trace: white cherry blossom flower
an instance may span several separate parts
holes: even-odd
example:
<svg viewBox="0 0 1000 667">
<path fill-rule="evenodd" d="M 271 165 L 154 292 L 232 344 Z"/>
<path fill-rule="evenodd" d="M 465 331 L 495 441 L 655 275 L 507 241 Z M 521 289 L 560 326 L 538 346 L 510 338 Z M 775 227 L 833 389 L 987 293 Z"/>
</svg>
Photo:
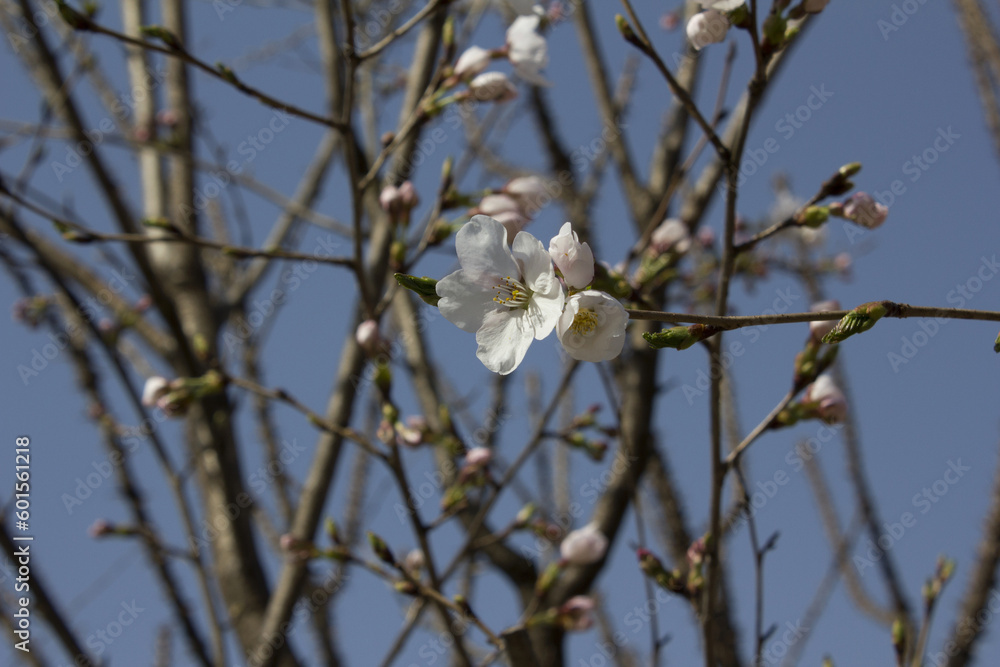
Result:
<svg viewBox="0 0 1000 667">
<path fill-rule="evenodd" d="M 889 209 L 865 192 L 858 192 L 848 199 L 844 204 L 843 208 L 845 217 L 859 225 L 868 229 L 875 229 L 884 223 L 889 213 Z"/>
<path fill-rule="evenodd" d="M 489 370 L 503 375 L 512 372 L 521 362 L 532 340 L 545 338 L 551 333 L 560 317 L 564 301 L 563 289 L 555 275 L 550 257 L 539 240 L 524 231 L 516 235 L 511 248 L 507 244 L 507 231 L 501 223 L 487 216 L 477 215 L 456 234 L 456 250 L 462 268 L 440 280 L 436 287 L 439 310 L 447 319 L 464 330 L 475 333 L 478 345 L 477 356 Z"/>
<path fill-rule="evenodd" d="M 691 245 L 691 240 L 687 225 L 678 218 L 669 218 L 660 224 L 653 232 L 650 238 L 651 247 L 658 253 L 673 252 L 680 255 L 688 251 Z"/>
<path fill-rule="evenodd" d="M 567 287 L 581 289 L 592 283 L 594 276 L 594 255 L 588 244 L 580 242 L 577 234 L 572 229 L 571 222 L 566 222 L 561 228 L 559 234 L 551 239 L 549 246 L 549 253 L 555 265 L 562 273 Z"/>
<path fill-rule="evenodd" d="M 548 65 L 547 40 L 540 34 L 541 17 L 535 14 L 518 16 L 513 22 L 506 32 L 506 42 L 508 50 L 508 57 L 518 76 L 532 84 L 543 86 L 552 85 L 539 73 Z"/>
<path fill-rule="evenodd" d="M 596 362 L 609 360 L 618 356 L 624 347 L 626 326 L 629 318 L 627 312 L 620 302 L 603 292 L 595 290 L 585 290 L 569 297 L 564 311 L 557 324 L 557 334 L 564 348 L 571 357 L 578 360 Z"/>
</svg>

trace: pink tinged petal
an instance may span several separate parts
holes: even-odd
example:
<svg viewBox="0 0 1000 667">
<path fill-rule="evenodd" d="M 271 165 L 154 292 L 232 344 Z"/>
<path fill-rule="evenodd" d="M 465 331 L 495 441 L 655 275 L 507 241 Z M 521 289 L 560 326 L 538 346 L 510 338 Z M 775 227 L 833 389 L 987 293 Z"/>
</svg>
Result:
<svg viewBox="0 0 1000 667">
<path fill-rule="evenodd" d="M 579 242 L 577 234 L 571 230 L 571 222 L 566 222 L 562 227 L 559 234 L 550 241 L 549 248 L 549 253 L 553 261 L 562 273 L 567 285 L 574 288 L 582 289 L 591 283 L 594 276 L 594 259 L 593 254 L 588 244 Z"/>
<path fill-rule="evenodd" d="M 551 258 L 542 243 L 536 237 L 526 232 L 522 232 L 515 236 L 511 250 L 514 258 L 520 268 L 520 274 L 523 278 L 526 286 L 534 292 L 543 292 L 548 293 L 551 289 L 551 283 L 556 280 Z"/>
<path fill-rule="evenodd" d="M 457 232 L 456 239 L 456 251 L 461 265 L 467 279 L 482 285 L 493 284 L 499 279 L 509 275 L 516 277 L 518 268 L 508 248 L 508 239 L 506 230 L 501 223 L 485 215 L 476 215 Z"/>
<path fill-rule="evenodd" d="M 492 300 L 495 295 L 494 282 L 477 282 L 471 279 L 466 271 L 459 270 L 439 280 L 436 286 L 436 293 L 441 298 L 438 304 L 439 310 L 444 317 L 463 330 L 474 333 L 481 327 L 487 313 L 497 309 L 498 305 Z"/>
<path fill-rule="evenodd" d="M 477 356 L 490 371 L 503 375 L 509 374 L 521 363 L 533 338 L 533 331 L 527 317 L 527 310 L 513 310 L 493 311 L 487 315 L 482 326 L 475 336 L 478 344 Z"/>
</svg>

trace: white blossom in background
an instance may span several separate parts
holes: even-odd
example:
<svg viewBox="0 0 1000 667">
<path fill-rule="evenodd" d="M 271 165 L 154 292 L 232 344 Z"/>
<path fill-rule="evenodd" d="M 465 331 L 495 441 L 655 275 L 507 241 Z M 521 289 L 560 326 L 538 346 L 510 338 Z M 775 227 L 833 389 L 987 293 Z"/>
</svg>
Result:
<svg viewBox="0 0 1000 667">
<path fill-rule="evenodd" d="M 560 545 L 560 555 L 567 563 L 575 565 L 584 565 L 593 563 L 602 559 L 606 552 L 608 545 L 607 537 L 599 530 L 595 524 L 591 523 L 579 529 L 572 531 L 565 537 Z"/>
<path fill-rule="evenodd" d="M 846 419 L 848 407 L 845 397 L 829 375 L 825 373 L 818 376 L 815 381 L 806 388 L 804 401 L 810 403 L 814 402 L 818 404 L 818 409 L 821 419 L 830 424 L 842 423 Z"/>
<path fill-rule="evenodd" d="M 492 217 L 502 224 L 507 231 L 508 238 L 514 238 L 530 221 L 530 219 L 517 211 L 504 211 Z"/>
<path fill-rule="evenodd" d="M 716 9 L 709 9 L 692 16 L 687 25 L 686 30 L 688 38 L 695 49 L 699 50 L 710 44 L 724 41 L 730 24 L 725 15 Z"/>
<path fill-rule="evenodd" d="M 504 375 L 513 371 L 521 362 L 532 340 L 545 338 L 551 333 L 560 317 L 564 303 L 563 289 L 555 275 L 551 259 L 539 240 L 524 231 L 516 235 L 510 248 L 507 244 L 507 231 L 501 223 L 485 215 L 476 215 L 460 229 L 456 236 L 456 251 L 462 268 L 440 280 L 436 287 L 439 309 L 444 317 L 466 331 L 475 332 L 478 345 L 477 356 L 489 370 Z"/>
<path fill-rule="evenodd" d="M 527 214 L 536 211 L 553 200 L 549 190 L 548 185 L 545 180 L 537 176 L 533 176 L 517 177 L 508 182 L 502 190 L 503 193 L 516 199 L 521 209 Z"/>
<path fill-rule="evenodd" d="M 809 323 L 810 333 L 813 338 L 819 341 L 838 324 L 838 320 L 825 320 L 821 321 L 813 321 Z M 835 300 L 828 300 L 813 304 L 810 308 L 810 312 L 838 311 L 841 307 L 839 301 Z"/>
<path fill-rule="evenodd" d="M 874 229 L 882 225 L 887 218 L 889 211 L 888 207 L 878 202 L 868 194 L 864 192 L 858 192 L 844 202 L 844 214 L 846 218 L 867 229 Z"/>
<path fill-rule="evenodd" d="M 557 335 L 566 352 L 573 358 L 582 361 L 598 362 L 612 359 L 618 356 L 624 347 L 626 326 L 629 318 L 627 312 L 620 302 L 603 292 L 595 290 L 587 290 L 571 296 L 567 299 L 565 309 L 557 324 Z"/>
<path fill-rule="evenodd" d="M 380 341 L 379 326 L 377 321 L 370 319 L 364 321 L 358 325 L 356 332 L 356 340 L 361 348 L 370 353 L 376 350 Z"/>
<path fill-rule="evenodd" d="M 672 252 L 683 255 L 690 247 L 691 241 L 687 225 L 681 220 L 674 218 L 668 218 L 655 229 L 650 238 L 651 248 L 658 253 Z"/>
<path fill-rule="evenodd" d="M 476 100 L 484 102 L 506 102 L 516 98 L 518 94 L 516 88 L 506 75 L 500 72 L 485 72 L 473 78 L 469 85 L 470 92 Z"/>
<path fill-rule="evenodd" d="M 454 67 L 454 76 L 460 79 L 464 79 L 476 76 L 484 71 L 489 65 L 492 59 L 492 54 L 489 50 L 476 46 L 471 46 L 463 52 L 457 61 Z"/>
<path fill-rule="evenodd" d="M 412 575 L 418 574 L 425 567 L 425 556 L 423 551 L 419 549 L 413 549 L 405 556 L 403 564 L 405 569 Z"/>
<path fill-rule="evenodd" d="M 145 406 L 150 407 L 155 406 L 160 398 L 166 395 L 170 391 L 169 386 L 170 382 L 165 378 L 158 376 L 152 376 L 146 380 L 142 394 L 141 403 Z"/>
<path fill-rule="evenodd" d="M 549 246 L 549 253 L 555 265 L 561 272 L 568 287 L 579 289 L 584 288 L 592 282 L 594 277 L 594 254 L 586 242 L 581 243 L 570 222 L 566 222 L 561 228 L 559 234 L 551 239 Z"/>
<path fill-rule="evenodd" d="M 519 200 L 506 194 L 491 194 L 483 197 L 477 207 L 473 210 L 472 214 L 480 214 L 489 216 L 500 222 L 507 231 L 508 239 L 512 239 L 530 222 L 530 218 L 526 215 Z"/>
<path fill-rule="evenodd" d="M 508 58 L 519 77 L 535 85 L 546 86 L 552 85 L 540 73 L 548 64 L 547 40 L 540 34 L 541 17 L 536 14 L 518 16 L 507 30 L 506 37 L 506 43 L 508 51 Z"/>
</svg>

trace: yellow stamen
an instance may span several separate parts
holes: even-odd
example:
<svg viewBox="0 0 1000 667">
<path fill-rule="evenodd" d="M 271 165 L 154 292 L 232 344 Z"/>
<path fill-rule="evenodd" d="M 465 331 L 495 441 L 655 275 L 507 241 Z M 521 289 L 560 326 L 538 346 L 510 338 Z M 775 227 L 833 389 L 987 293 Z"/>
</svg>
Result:
<svg viewBox="0 0 1000 667">
<path fill-rule="evenodd" d="M 575 316 L 572 324 L 569 329 L 569 332 L 584 336 L 588 336 L 597 328 L 598 322 L 598 315 L 594 310 L 588 309 L 582 309 Z"/>
<path fill-rule="evenodd" d="M 522 308 L 526 308 L 531 292 L 521 283 L 510 276 L 506 276 L 500 283 L 494 286 L 496 294 L 493 300 L 501 305 L 505 306 L 510 309 Z"/>
</svg>

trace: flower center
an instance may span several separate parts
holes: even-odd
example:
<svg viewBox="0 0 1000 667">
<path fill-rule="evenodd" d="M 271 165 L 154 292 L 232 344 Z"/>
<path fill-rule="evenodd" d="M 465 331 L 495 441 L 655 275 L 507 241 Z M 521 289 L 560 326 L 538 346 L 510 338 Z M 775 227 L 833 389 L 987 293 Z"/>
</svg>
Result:
<svg viewBox="0 0 1000 667">
<path fill-rule="evenodd" d="M 575 316 L 572 324 L 569 328 L 569 332 L 582 336 L 588 336 L 596 329 L 599 323 L 599 319 L 597 314 L 594 310 L 588 309 L 581 309 Z"/>
<path fill-rule="evenodd" d="M 530 297 L 531 293 L 522 283 L 510 276 L 507 276 L 494 286 L 496 294 L 492 300 L 497 303 L 510 309 L 527 308 L 527 304 Z"/>
</svg>

